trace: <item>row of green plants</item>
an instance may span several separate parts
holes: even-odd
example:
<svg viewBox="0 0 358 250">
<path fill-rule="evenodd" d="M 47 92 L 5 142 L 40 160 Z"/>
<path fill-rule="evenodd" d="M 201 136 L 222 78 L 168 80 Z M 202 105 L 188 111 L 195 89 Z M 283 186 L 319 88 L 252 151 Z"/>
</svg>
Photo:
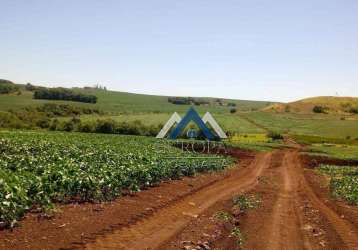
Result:
<svg viewBox="0 0 358 250">
<path fill-rule="evenodd" d="M 137 191 L 156 184 L 163 180 L 180 178 L 184 176 L 192 176 L 199 172 L 220 170 L 230 164 L 232 160 L 224 156 L 197 158 L 192 156 L 204 156 L 196 153 L 185 152 L 173 147 L 158 150 L 158 141 L 150 137 L 72 133 L 48 132 L 0 132 L 0 225 L 14 226 L 27 210 L 51 211 L 55 203 L 94 201 L 102 201 L 111 200 L 125 192 Z"/>
<path fill-rule="evenodd" d="M 245 242 L 245 238 L 239 226 L 240 224 L 240 217 L 246 213 L 249 209 L 255 209 L 259 208 L 262 202 L 262 197 L 258 194 L 243 194 L 233 197 L 232 203 L 232 207 L 230 212 L 226 211 L 220 211 L 215 214 L 214 218 L 227 224 L 230 229 L 229 237 L 233 237 L 237 244 L 238 249 L 243 249 Z"/>
<path fill-rule="evenodd" d="M 354 166 L 342 166 L 324 165 L 319 166 L 319 171 L 329 176 L 330 178 L 330 188 L 331 192 L 334 197 L 339 198 L 346 200 L 349 204 L 356 205 L 358 204 L 358 167 Z"/>
</svg>

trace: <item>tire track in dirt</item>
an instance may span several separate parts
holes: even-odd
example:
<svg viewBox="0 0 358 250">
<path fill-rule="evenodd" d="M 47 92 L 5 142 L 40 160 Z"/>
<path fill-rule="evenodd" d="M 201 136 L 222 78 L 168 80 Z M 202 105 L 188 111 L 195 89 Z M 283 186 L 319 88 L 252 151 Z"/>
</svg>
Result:
<svg viewBox="0 0 358 250">
<path fill-rule="evenodd" d="M 217 182 L 210 186 L 194 194 L 188 196 L 158 211 L 150 217 L 136 223 L 128 227 L 123 228 L 108 235 L 98 237 L 95 241 L 87 244 L 85 248 L 90 250 L 95 249 L 155 249 L 166 243 L 172 237 L 177 234 L 192 220 L 219 201 L 230 197 L 234 194 L 240 191 L 246 190 L 255 186 L 258 182 L 258 178 L 264 169 L 269 166 L 271 159 L 271 153 L 263 153 L 258 155 L 250 165 L 239 173 Z"/>
<path fill-rule="evenodd" d="M 299 180 L 292 172 L 292 162 L 290 158 L 290 153 L 286 153 L 281 164 L 280 171 L 282 182 L 279 190 L 278 199 L 274 206 L 271 222 L 270 235 L 266 248 L 269 249 L 286 249 L 288 242 L 290 245 L 290 249 L 313 249 L 307 236 L 301 230 L 303 224 L 302 217 L 299 210 Z"/>
<path fill-rule="evenodd" d="M 306 196 L 310 201 L 315 208 L 319 210 L 322 215 L 326 218 L 330 225 L 335 231 L 341 239 L 347 248 L 348 249 L 358 249 L 358 231 L 356 227 L 346 219 L 340 217 L 337 213 L 322 202 L 316 195 L 306 180 L 303 173 L 303 168 L 300 162 L 298 153 L 294 152 L 289 155 L 290 160 L 293 164 L 292 169 L 293 167 L 293 174 L 297 176 L 297 178 L 301 181 L 303 186 L 302 190 Z"/>
<path fill-rule="evenodd" d="M 342 241 L 343 245 L 340 246 L 340 249 L 358 249 L 358 238 L 357 229 L 348 221 L 342 218 L 322 202 L 315 194 L 305 179 L 303 172 L 303 168 L 300 162 L 299 156 L 296 151 L 286 151 L 280 170 L 281 182 L 277 200 L 274 206 L 271 219 L 269 223 L 270 225 L 260 232 L 263 236 L 268 233 L 270 236 L 265 247 L 268 249 L 287 249 L 288 245 L 292 249 L 321 249 L 323 246 L 318 246 L 309 236 L 309 232 L 304 229 L 304 216 L 300 209 L 303 203 L 303 198 L 308 199 L 314 209 L 316 209 L 325 219 L 329 225 Z"/>
</svg>

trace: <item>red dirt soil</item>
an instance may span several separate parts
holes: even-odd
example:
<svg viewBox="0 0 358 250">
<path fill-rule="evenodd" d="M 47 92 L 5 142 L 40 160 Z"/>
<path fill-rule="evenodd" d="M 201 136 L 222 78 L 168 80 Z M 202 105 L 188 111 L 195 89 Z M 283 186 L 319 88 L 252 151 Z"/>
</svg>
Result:
<svg viewBox="0 0 358 250">
<path fill-rule="evenodd" d="M 135 194 L 122 197 L 113 202 L 101 204 L 77 204 L 60 206 L 61 211 L 55 214 L 54 218 L 41 220 L 37 214 L 29 214 L 21 223 L 21 227 L 0 232 L 0 249 L 55 249 L 76 248 L 99 249 L 184 249 L 205 249 L 206 245 L 213 249 L 239 249 L 234 237 L 230 236 L 232 225 L 221 223 L 213 218 L 218 211 L 232 211 L 232 197 L 244 193 L 259 194 L 262 200 L 259 208 L 249 210 L 239 216 L 237 222 L 245 238 L 243 249 L 358 249 L 357 208 L 331 199 L 323 178 L 305 167 L 312 167 L 305 157 L 303 161 L 297 150 L 278 150 L 272 153 L 261 153 L 253 157 L 240 151 L 236 152 L 243 160 L 233 168 L 221 173 L 200 175 L 196 177 L 162 183 L 158 186 Z"/>
<path fill-rule="evenodd" d="M 186 177 L 180 180 L 166 181 L 155 187 L 130 195 L 123 196 L 112 202 L 97 204 L 89 203 L 62 205 L 57 205 L 57 210 L 52 218 L 45 218 L 41 214 L 29 213 L 20 221 L 20 226 L 10 230 L 4 230 L 0 231 L 0 249 L 68 249 L 81 247 L 87 242 L 92 241 L 100 235 L 109 234 L 121 228 L 135 223 L 143 218 L 148 217 L 176 201 L 188 195 L 199 191 L 221 180 L 228 178 L 233 174 L 239 172 L 247 166 L 254 159 L 254 154 L 246 151 L 235 151 L 229 153 L 235 156 L 240 156 L 240 162 L 233 168 L 217 173 L 212 173 L 202 174 L 195 177 Z"/>
<path fill-rule="evenodd" d="M 349 216 L 343 217 L 328 206 L 313 191 L 303 174 L 304 170 L 297 151 L 276 151 L 272 156 L 269 168 L 265 168 L 259 179 L 259 183 L 249 192 L 262 198 L 259 208 L 250 210 L 238 218 L 238 225 L 244 236 L 244 249 L 358 249 L 357 217 Z M 216 211 L 223 211 L 232 212 L 232 200 L 225 200 L 209 210 L 196 220 L 189 223 L 181 233 L 176 235 L 173 239 L 160 249 L 178 249 L 189 245 L 193 249 L 205 242 L 213 249 L 239 249 L 237 242 L 231 234 L 231 227 L 224 223 L 219 223 L 213 219 Z"/>
</svg>

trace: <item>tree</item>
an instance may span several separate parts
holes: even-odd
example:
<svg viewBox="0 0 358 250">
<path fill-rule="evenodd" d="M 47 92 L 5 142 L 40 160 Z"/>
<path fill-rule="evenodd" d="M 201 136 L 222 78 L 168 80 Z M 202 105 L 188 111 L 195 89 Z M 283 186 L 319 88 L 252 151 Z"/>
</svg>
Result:
<svg viewBox="0 0 358 250">
<path fill-rule="evenodd" d="M 237 109 L 236 111 L 236 108 L 231 108 L 230 111 L 231 114 L 236 113 Z"/>
<path fill-rule="evenodd" d="M 327 108 L 322 106 L 317 105 L 313 107 L 313 112 L 316 113 L 326 113 Z"/>
<path fill-rule="evenodd" d="M 69 89 L 63 88 L 37 88 L 34 93 L 33 98 L 36 99 L 58 100 L 64 100 L 81 102 L 88 103 L 96 103 L 97 101 L 97 97 L 93 95 L 87 95 L 80 93 L 76 93 Z"/>
</svg>

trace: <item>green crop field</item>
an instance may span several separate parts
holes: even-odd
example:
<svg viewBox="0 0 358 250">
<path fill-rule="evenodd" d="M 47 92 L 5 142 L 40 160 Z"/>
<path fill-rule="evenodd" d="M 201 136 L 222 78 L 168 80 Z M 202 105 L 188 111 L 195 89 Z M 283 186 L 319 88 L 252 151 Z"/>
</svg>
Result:
<svg viewBox="0 0 358 250">
<path fill-rule="evenodd" d="M 337 198 L 341 198 L 345 200 L 349 203 L 354 205 L 358 203 L 358 166 L 353 167 L 349 166 L 341 166 L 321 165 L 318 170 L 322 173 L 328 175 L 330 179 L 330 189 L 333 196 Z"/>
<path fill-rule="evenodd" d="M 158 148 L 154 138 L 147 137 L 112 135 L 47 132 L 23 132 L 19 131 L 11 132 L 1 131 L 0 136 L 0 222 L 14 225 L 17 219 L 21 217 L 27 210 L 37 208 L 44 209 L 51 208 L 55 202 L 106 200 L 110 200 L 120 195 L 124 189 L 136 191 L 143 187 L 155 184 L 162 180 L 192 175 L 198 172 L 220 170 L 231 163 L 231 158 L 220 156 L 213 158 L 192 158 L 200 154 L 183 152 L 174 147 Z"/>
<path fill-rule="evenodd" d="M 358 160 L 358 145 L 336 144 L 330 144 L 322 143 L 320 144 L 313 144 L 308 147 L 307 152 L 312 155 L 318 155 L 336 158 L 338 159 L 349 160 Z"/>
<path fill-rule="evenodd" d="M 332 138 L 344 138 L 348 137 L 354 138 L 358 138 L 358 120 L 340 120 L 341 116 L 327 115 L 321 115 L 313 114 L 309 115 L 305 114 L 293 114 L 261 112 L 251 112 L 242 114 L 245 116 L 268 129 L 288 134 L 311 135 Z"/>
</svg>

